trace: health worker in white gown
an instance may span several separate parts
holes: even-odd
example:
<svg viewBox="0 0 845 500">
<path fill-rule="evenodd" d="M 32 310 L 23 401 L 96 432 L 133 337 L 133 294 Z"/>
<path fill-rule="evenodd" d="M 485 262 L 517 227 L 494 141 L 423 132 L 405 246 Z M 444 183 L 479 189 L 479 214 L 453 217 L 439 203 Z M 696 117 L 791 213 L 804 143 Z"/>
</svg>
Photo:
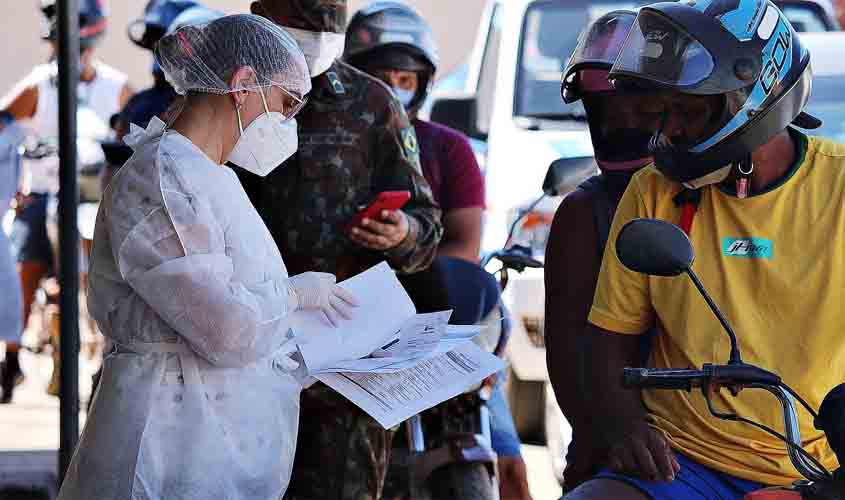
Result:
<svg viewBox="0 0 845 500">
<path fill-rule="evenodd" d="M 356 300 L 335 284 L 332 275 L 311 272 L 289 278 L 277 246 L 231 170 L 223 165 L 228 159 L 262 176 L 287 159 L 297 148 L 295 118 L 311 87 L 306 62 L 291 36 L 270 22 L 252 15 L 226 16 L 204 25 L 184 27 L 163 38 L 156 49 L 156 58 L 178 93 L 185 95 L 184 108 L 169 127 L 155 118 L 145 130 L 137 128 L 125 139 L 135 153 L 110 182 L 97 217 L 90 271 L 89 309 L 102 331 L 117 347 L 104 361 L 103 379 L 59 496 L 60 500 L 278 500 L 287 487 L 295 450 L 301 385 L 291 372 L 296 369 L 289 314 L 298 309 L 317 309 L 334 325 L 350 316 Z"/>
</svg>

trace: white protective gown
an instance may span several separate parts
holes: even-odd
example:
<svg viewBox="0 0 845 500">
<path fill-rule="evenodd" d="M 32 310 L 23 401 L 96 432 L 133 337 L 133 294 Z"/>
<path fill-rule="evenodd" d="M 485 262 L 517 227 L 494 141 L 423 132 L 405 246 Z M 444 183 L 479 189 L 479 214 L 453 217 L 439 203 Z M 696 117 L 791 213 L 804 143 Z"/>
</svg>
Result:
<svg viewBox="0 0 845 500">
<path fill-rule="evenodd" d="M 59 500 L 278 500 L 288 485 L 295 450 L 301 385 L 280 365 L 293 347 L 288 336 L 287 272 L 277 247 L 232 170 L 212 163 L 200 150 L 176 131 L 165 131 L 163 122 L 154 118 L 145 132 L 138 129 L 125 140 L 136 153 L 116 175 L 105 194 L 97 217 L 90 271 L 89 310 L 117 350 L 106 357 L 102 380 L 84 431 L 60 493 Z"/>
</svg>

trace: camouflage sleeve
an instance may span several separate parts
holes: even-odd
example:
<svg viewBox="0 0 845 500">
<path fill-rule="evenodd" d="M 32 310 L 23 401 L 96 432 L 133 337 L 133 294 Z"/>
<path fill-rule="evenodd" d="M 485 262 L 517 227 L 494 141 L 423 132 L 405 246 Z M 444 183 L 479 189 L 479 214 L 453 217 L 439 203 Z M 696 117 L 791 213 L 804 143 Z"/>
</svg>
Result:
<svg viewBox="0 0 845 500">
<path fill-rule="evenodd" d="M 383 122 L 375 124 L 379 129 L 375 136 L 377 142 L 373 147 L 376 169 L 374 192 L 389 190 L 408 190 L 411 194 L 411 199 L 403 209 L 409 220 L 409 233 L 405 240 L 396 247 L 386 252 L 387 259 L 398 272 L 411 273 L 419 271 L 429 266 L 434 257 L 443 232 L 441 221 L 441 211 L 434 200 L 430 186 L 423 176 L 420 167 L 418 144 L 414 130 L 400 103 L 394 97 L 388 96 L 389 106 Z"/>
</svg>

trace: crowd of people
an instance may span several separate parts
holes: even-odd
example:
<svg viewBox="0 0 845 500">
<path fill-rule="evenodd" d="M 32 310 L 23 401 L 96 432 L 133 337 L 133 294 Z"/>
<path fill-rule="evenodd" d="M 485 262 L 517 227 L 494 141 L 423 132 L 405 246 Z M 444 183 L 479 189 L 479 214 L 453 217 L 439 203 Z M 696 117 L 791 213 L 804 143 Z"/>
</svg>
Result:
<svg viewBox="0 0 845 500">
<path fill-rule="evenodd" d="M 168 358 L 178 358 L 188 394 L 187 356 L 197 354 L 199 368 L 250 366 L 265 356 L 288 378 L 296 362 L 290 360 L 287 313 L 301 308 L 320 309 L 335 326 L 354 313 L 355 300 L 335 284 L 385 259 L 396 271 L 420 312 L 451 308 L 439 262 L 457 259 L 478 264 L 484 195 L 482 175 L 466 138 L 453 130 L 417 119 L 417 112 L 431 90 L 439 60 L 430 27 L 414 10 L 395 2 L 377 2 L 350 21 L 392 30 L 383 21 L 416 23 L 413 43 L 371 43 L 360 50 L 388 52 L 411 64 L 370 68 L 351 64 L 345 2 L 254 1 L 249 15 L 225 16 L 194 1 L 152 0 L 129 32 L 134 43 L 154 53 L 153 86 L 135 94 L 121 74 L 92 57 L 108 22 L 99 1 L 81 3 L 80 30 L 83 47 L 80 113 L 96 103 L 100 124 L 111 131 L 95 136 L 104 149 L 103 191 L 94 240 L 112 242 L 94 244 L 88 257 L 88 309 L 106 340 L 106 357 L 95 379 L 96 397 L 90 402 L 88 427 L 62 493 L 72 499 L 132 490 L 132 478 L 116 479 L 131 469 L 144 478 L 175 449 L 163 450 L 167 430 L 148 431 L 131 446 L 153 453 L 133 463 L 100 460 L 98 473 L 116 477 L 109 487 L 84 481 L 92 472 L 77 469 L 100 440 L 124 439 L 135 431 L 118 428 L 111 408 L 136 402 L 133 420 L 140 427 L 157 418 L 149 402 L 113 390 L 131 380 L 156 370 L 168 374 Z M 255 390 L 226 402 L 229 410 L 203 405 L 196 386 L 183 410 L 219 417 L 206 427 L 231 426 L 233 458 L 249 451 L 254 465 L 277 475 L 262 487 L 268 492 L 287 490 L 286 498 L 381 498 L 395 431 L 383 429 L 373 418 L 320 383 L 304 391 L 295 383 L 282 392 L 282 409 L 258 401 L 279 399 L 278 372 L 272 371 L 258 383 L 275 394 Z M 56 172 L 24 163 L 25 175 L 42 174 L 50 190 L 21 179 L 11 248 L 20 278 L 23 315 L 4 335 L 6 355 L 2 368 L 4 402 L 9 403 L 22 374 L 17 355 L 18 342 L 37 286 L 55 267 L 47 229 L 46 200 L 58 191 Z M 58 135 L 54 59 L 20 84 L 3 100 L 8 132 L 21 127 L 41 141 Z M 504 490 L 526 499 L 529 492 L 518 441 L 500 384 L 494 388 L 497 413 L 494 446 L 500 453 Z M 345 232 L 338 229 L 379 192 L 408 190 L 411 199 L 399 210 L 385 212 Z M 248 451 L 234 436 L 262 428 L 282 417 L 288 422 L 258 439 L 276 445 Z M 221 483 L 209 482 L 206 489 L 240 499 L 238 478 L 225 477 L 234 464 L 220 464 Z M 213 319 L 183 303 L 168 317 L 174 294 L 194 302 L 201 287 L 205 309 L 213 301 L 220 316 Z M 206 220 L 186 220 L 184 200 L 196 197 L 227 205 L 207 206 Z M 129 352 L 146 361 L 138 372 L 110 366 Z M 213 164 L 226 165 L 228 187 L 196 166 Z M 191 182 L 171 169 L 189 163 L 197 178 Z M 42 4 L 44 19 L 56 26 L 55 3 Z M 234 409 L 259 408 L 248 423 Z M 240 208 L 223 192 L 244 193 Z M 404 73 L 404 80 L 395 83 L 383 71 Z M 389 494 L 401 499 L 408 487 L 403 484 Z M 159 203 L 161 221 L 149 217 L 154 204 Z M 142 332 L 127 324 L 145 316 Z M 43 101 L 28 102 L 41 84 Z M 199 264 L 217 254 L 217 268 Z M 208 281 L 209 274 L 221 274 L 218 288 Z M 142 159 L 143 144 L 159 144 Z M 284 452 L 297 443 L 295 462 Z M 171 475 L 190 482 L 187 469 Z M 127 275 L 133 257 L 142 265 Z M 146 297 L 137 278 L 150 283 Z M 413 94 L 412 99 L 396 98 L 402 90 Z M 51 114 L 52 120 L 31 118 L 39 113 Z M 146 192 L 136 184 L 143 178 L 148 180 Z M 226 235 L 229 226 L 247 232 Z M 214 219 L 219 210 L 230 222 Z M 55 43 L 55 29 L 44 37 Z"/>
<path fill-rule="evenodd" d="M 320 382 L 303 388 L 294 336 L 308 338 L 309 331 L 292 331 L 292 312 L 314 310 L 335 328 L 356 315 L 357 298 L 336 284 L 386 260 L 421 313 L 452 308 L 448 268 L 453 259 L 478 265 L 485 200 L 483 176 L 465 135 L 418 117 L 435 81 L 439 58 L 430 25 L 404 2 L 375 1 L 348 18 L 345 0 L 256 0 L 248 13 L 225 15 L 190 0 L 150 0 L 133 33 L 133 42 L 154 54 L 154 86 L 136 93 L 124 75 L 93 57 L 108 21 L 98 0 L 81 1 L 79 113 L 97 119 L 78 132 L 102 143 L 105 159 L 102 194 L 86 270 L 88 310 L 108 344 L 84 431 L 62 486 L 59 499 L 410 499 L 391 479 L 395 429 L 385 429 L 363 410 Z M 692 393 L 624 390 L 619 382 L 622 367 L 698 367 L 716 361 L 726 344 L 705 303 L 687 281 L 644 276 L 626 268 L 617 256 L 616 237 L 631 219 L 655 218 L 681 225 L 698 255 L 696 269 L 713 288 L 714 298 L 739 331 L 748 362 L 776 371 L 814 408 L 843 377 L 845 346 L 836 336 L 845 269 L 839 250 L 845 146 L 803 134 L 820 122 L 803 111 L 812 85 L 811 57 L 782 13 L 769 0 L 760 4 L 690 1 L 609 12 L 588 24 L 562 75 L 561 98 L 584 103 L 599 173 L 563 199 L 556 213 L 546 253 L 546 342 L 550 377 L 560 407 L 574 430 L 564 477 L 565 498 L 737 499 L 754 490 L 800 480 L 782 443 L 752 427 L 712 419 L 703 400 Z M 0 279 L 12 300 L 0 303 L 0 340 L 6 343 L 0 378 L 3 403 L 11 403 L 20 376 L 19 343 L 37 287 L 57 266 L 47 227 L 49 201 L 58 190 L 55 164 L 18 162 L 17 147 L 27 134 L 46 142 L 58 136 L 56 61 L 38 66 L 0 102 L 0 161 L 13 167 L 0 173 L 0 208 L 15 204 L 15 221 L 9 239 L 0 231 Z M 518 438 L 499 383 L 491 383 L 501 498 L 530 499 Z M 714 396 L 722 407 L 777 429 L 779 418 L 762 399 L 744 393 L 738 397 Z M 815 460 L 833 470 L 837 460 L 810 416 L 802 415 L 800 425 L 805 447 Z M 380 193 L 407 191 L 408 202 L 348 228 L 347 223 Z M 56 48 L 56 2 L 44 1 L 45 39 Z M 771 66 L 778 42 L 791 56 Z"/>
</svg>

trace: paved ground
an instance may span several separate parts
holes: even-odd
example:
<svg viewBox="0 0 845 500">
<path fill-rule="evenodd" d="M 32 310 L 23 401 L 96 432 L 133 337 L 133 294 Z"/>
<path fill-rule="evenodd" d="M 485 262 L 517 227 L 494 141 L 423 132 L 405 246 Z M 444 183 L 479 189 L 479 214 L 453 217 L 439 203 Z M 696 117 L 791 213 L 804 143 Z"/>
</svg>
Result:
<svg viewBox="0 0 845 500">
<path fill-rule="evenodd" d="M 47 395 L 45 391 L 51 373 L 52 363 L 48 355 L 22 351 L 21 362 L 27 376 L 25 382 L 16 390 L 13 404 L 0 407 L 0 488 L 12 481 L 34 484 L 43 484 L 50 476 L 50 469 L 55 467 L 59 424 L 59 406 L 57 398 Z M 551 500 L 560 498 L 560 489 L 554 478 L 546 448 L 538 446 L 524 446 L 524 453 L 528 466 L 530 487 L 534 500 Z M 90 389 L 90 376 L 96 368 L 97 364 L 80 355 L 80 385 L 84 403 Z M 84 414 L 80 414 L 80 427 L 84 422 Z"/>
</svg>

